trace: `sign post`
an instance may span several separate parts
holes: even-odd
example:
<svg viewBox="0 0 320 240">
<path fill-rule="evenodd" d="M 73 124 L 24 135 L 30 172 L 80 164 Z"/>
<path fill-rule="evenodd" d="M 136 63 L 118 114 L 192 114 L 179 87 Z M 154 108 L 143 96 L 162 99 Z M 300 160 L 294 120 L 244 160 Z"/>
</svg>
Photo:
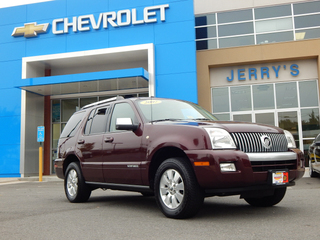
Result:
<svg viewBox="0 0 320 240">
<path fill-rule="evenodd" d="M 40 144 L 39 149 L 39 182 L 42 182 L 42 178 L 43 164 L 43 153 L 42 142 L 44 142 L 44 138 L 45 130 L 44 126 L 38 126 L 37 131 L 37 142 L 41 143 Z"/>
</svg>

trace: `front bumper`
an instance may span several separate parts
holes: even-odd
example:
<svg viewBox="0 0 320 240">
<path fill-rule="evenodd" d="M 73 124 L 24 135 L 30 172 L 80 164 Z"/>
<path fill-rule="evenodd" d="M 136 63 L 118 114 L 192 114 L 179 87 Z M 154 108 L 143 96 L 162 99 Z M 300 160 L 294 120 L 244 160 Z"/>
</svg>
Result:
<svg viewBox="0 0 320 240">
<path fill-rule="evenodd" d="M 268 173 L 270 169 L 275 170 L 289 169 L 289 183 L 293 185 L 295 180 L 297 180 L 303 177 L 305 164 L 303 155 L 301 151 L 297 149 L 288 152 L 270 153 L 251 153 L 247 154 L 238 150 L 203 150 L 187 151 L 186 153 L 193 164 L 193 167 L 200 186 L 207 191 L 214 192 L 227 195 L 238 194 L 246 190 L 250 192 L 251 188 L 256 190 L 264 188 L 275 188 L 268 183 Z M 221 172 L 220 167 L 220 163 L 233 163 L 236 167 L 236 171 L 230 172 Z M 254 164 L 263 164 L 265 168 L 254 169 Z M 195 162 L 209 162 L 209 164 L 200 166 Z"/>
<path fill-rule="evenodd" d="M 54 164 L 55 172 L 58 178 L 64 179 L 63 163 L 63 160 L 65 159 L 55 159 Z"/>
</svg>

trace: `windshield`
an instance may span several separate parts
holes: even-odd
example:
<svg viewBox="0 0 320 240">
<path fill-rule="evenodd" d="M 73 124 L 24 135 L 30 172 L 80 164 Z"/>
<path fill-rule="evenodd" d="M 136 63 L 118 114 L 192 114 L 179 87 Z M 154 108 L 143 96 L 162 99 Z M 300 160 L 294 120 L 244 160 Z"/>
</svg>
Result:
<svg viewBox="0 0 320 240">
<path fill-rule="evenodd" d="M 144 116 L 148 121 L 154 121 L 177 120 L 210 120 L 217 121 L 217 119 L 210 113 L 199 106 L 195 104 L 188 102 L 181 101 L 169 99 L 161 99 L 157 100 L 156 99 L 152 100 L 139 100 L 137 104 Z"/>
</svg>

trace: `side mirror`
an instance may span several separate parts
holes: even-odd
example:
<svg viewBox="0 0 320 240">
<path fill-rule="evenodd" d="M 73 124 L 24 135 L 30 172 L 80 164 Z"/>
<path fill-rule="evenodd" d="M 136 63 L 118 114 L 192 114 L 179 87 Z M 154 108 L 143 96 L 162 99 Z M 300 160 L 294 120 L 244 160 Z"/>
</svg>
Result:
<svg viewBox="0 0 320 240">
<path fill-rule="evenodd" d="M 133 123 L 131 118 L 117 118 L 116 121 L 116 130 L 128 130 L 135 131 L 138 127 L 140 125 Z"/>
<path fill-rule="evenodd" d="M 316 146 L 320 146 L 320 142 L 318 141 L 317 141 L 313 144 Z"/>
</svg>

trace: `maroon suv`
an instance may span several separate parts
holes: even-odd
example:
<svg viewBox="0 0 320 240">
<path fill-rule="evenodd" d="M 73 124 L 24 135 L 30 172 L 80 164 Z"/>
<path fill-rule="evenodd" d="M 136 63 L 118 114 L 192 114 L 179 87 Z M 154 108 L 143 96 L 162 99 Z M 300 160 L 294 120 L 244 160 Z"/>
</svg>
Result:
<svg viewBox="0 0 320 240">
<path fill-rule="evenodd" d="M 87 202 L 92 190 L 99 188 L 140 192 L 146 196 L 154 195 L 160 210 L 169 218 L 186 218 L 195 215 L 199 210 L 205 197 L 218 196 L 238 195 L 252 206 L 272 206 L 280 202 L 285 194 L 287 186 L 291 186 L 303 176 L 305 162 L 302 152 L 296 148 L 294 139 L 290 132 L 271 126 L 240 122 L 217 121 L 214 116 L 197 105 L 189 102 L 170 99 L 150 98 L 136 98 L 126 99 L 118 97 L 87 105 L 72 115 L 62 133 L 58 145 L 58 157 L 55 161 L 55 168 L 57 176 L 64 179 L 65 194 L 70 202 Z"/>
</svg>

